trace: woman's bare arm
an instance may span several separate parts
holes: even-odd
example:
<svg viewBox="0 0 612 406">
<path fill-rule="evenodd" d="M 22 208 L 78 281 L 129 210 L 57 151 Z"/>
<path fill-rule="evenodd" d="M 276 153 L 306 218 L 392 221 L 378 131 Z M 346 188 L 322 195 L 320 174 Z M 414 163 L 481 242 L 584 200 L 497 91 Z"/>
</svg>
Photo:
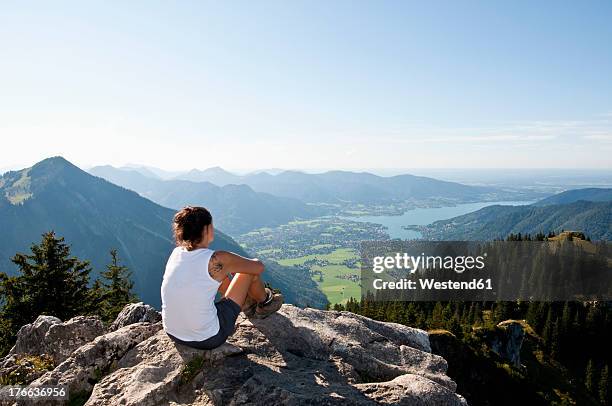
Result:
<svg viewBox="0 0 612 406">
<path fill-rule="evenodd" d="M 255 275 L 261 274 L 264 270 L 264 265 L 259 259 L 251 259 L 226 251 L 215 251 L 211 256 L 208 267 L 208 272 L 212 278 L 218 281 L 224 280 L 228 274 L 239 273 L 243 273 Z"/>
</svg>

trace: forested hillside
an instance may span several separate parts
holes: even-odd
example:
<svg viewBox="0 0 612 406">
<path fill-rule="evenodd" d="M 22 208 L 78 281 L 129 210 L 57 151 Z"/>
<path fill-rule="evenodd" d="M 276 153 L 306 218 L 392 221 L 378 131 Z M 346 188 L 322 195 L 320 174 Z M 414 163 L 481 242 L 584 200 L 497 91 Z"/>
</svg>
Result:
<svg viewBox="0 0 612 406">
<path fill-rule="evenodd" d="M 447 220 L 438 221 L 419 228 L 425 239 L 444 240 L 486 240 L 499 239 L 510 234 L 529 234 L 546 233 L 550 231 L 559 232 L 563 230 L 581 230 L 595 240 L 612 240 L 612 202 L 598 202 L 578 201 L 573 203 L 541 206 L 508 206 L 498 205 L 490 206 L 474 212 Z"/>
</svg>

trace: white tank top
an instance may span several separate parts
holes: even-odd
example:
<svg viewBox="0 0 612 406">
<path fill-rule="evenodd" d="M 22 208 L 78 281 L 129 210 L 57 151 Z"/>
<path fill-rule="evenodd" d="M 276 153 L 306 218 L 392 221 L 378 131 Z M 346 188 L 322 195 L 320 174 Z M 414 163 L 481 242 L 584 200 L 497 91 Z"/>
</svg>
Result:
<svg viewBox="0 0 612 406">
<path fill-rule="evenodd" d="M 219 324 L 215 302 L 216 294 L 220 283 L 212 278 L 208 272 L 208 263 L 214 251 L 207 248 L 202 248 L 190 251 L 183 247 L 176 247 L 168 259 L 161 287 L 162 311 L 162 320 L 164 331 L 183 341 L 200 341 L 211 337 L 219 332 Z"/>
</svg>

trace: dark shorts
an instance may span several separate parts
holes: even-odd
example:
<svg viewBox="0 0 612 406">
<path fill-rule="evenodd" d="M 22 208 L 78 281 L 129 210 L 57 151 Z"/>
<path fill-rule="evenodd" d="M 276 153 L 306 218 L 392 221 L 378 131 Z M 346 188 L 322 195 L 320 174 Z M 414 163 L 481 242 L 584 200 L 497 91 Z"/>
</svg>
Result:
<svg viewBox="0 0 612 406">
<path fill-rule="evenodd" d="M 217 310 L 217 316 L 219 320 L 219 332 L 215 335 L 203 341 L 183 341 L 169 334 L 167 335 L 176 342 L 198 349 L 209 350 L 216 348 L 222 345 L 230 335 L 234 332 L 236 320 L 241 311 L 241 307 L 237 303 L 230 299 L 226 298 L 222 298 L 221 300 L 215 303 Z"/>
</svg>

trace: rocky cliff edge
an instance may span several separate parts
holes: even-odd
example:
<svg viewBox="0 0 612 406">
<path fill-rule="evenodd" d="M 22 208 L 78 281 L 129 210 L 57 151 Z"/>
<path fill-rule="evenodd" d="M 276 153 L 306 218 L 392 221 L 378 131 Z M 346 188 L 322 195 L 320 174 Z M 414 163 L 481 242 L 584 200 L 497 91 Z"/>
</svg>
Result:
<svg viewBox="0 0 612 406">
<path fill-rule="evenodd" d="M 96 317 L 77 317 L 65 322 L 51 316 L 41 316 L 33 323 L 21 328 L 16 345 L 0 363 L 0 376 L 4 382 L 17 379 L 32 385 L 64 385 L 69 388 L 72 404 L 107 405 L 269 405 L 277 404 L 306 405 L 466 405 L 465 400 L 455 392 L 457 386 L 446 374 L 447 362 L 439 356 L 432 354 L 427 332 L 397 324 L 380 322 L 347 312 L 302 309 L 285 304 L 279 312 L 263 320 L 250 320 L 240 315 L 236 331 L 223 346 L 211 351 L 195 350 L 172 342 L 162 330 L 159 312 L 141 303 L 126 306 L 114 323 L 106 330 Z"/>
</svg>

